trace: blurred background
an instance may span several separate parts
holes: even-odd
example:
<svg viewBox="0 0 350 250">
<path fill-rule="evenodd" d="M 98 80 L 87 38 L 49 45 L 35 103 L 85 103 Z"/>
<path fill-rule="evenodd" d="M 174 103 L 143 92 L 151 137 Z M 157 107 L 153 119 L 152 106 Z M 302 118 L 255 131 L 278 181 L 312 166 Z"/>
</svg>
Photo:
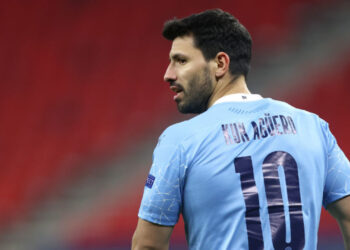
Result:
<svg viewBox="0 0 350 250">
<path fill-rule="evenodd" d="M 137 222 L 137 214 L 146 177 L 151 164 L 153 150 L 160 134 L 169 124 L 190 118 L 178 113 L 167 84 L 163 83 L 163 74 L 167 66 L 170 43 L 161 37 L 163 22 L 174 17 L 181 17 L 210 8 L 220 8 L 233 14 L 248 28 L 254 40 L 252 69 L 248 79 L 249 88 L 252 92 L 289 102 L 297 107 L 315 112 L 330 123 L 330 127 L 346 155 L 350 157 L 350 2 L 346 0 L 247 0 L 243 1 L 233 0 L 122 1 L 64 0 L 34 1 L 0 1 L 0 8 L 0 240 L 0 250 L 48 250 L 129 249 L 131 238 Z M 343 249 L 341 236 L 335 221 L 323 209 L 319 234 L 319 249 Z M 171 238 L 171 249 L 186 249 L 183 224 L 181 219 Z"/>
</svg>

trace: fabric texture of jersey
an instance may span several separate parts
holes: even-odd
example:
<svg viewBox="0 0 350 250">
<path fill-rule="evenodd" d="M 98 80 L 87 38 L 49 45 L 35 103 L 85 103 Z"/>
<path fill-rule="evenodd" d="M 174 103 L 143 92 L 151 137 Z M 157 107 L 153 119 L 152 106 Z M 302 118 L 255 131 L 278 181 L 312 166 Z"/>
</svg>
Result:
<svg viewBox="0 0 350 250">
<path fill-rule="evenodd" d="M 267 98 L 246 102 L 227 102 L 216 104 L 203 113 L 189 120 L 168 127 L 160 137 L 153 155 L 153 162 L 145 188 L 138 217 L 153 223 L 169 226 L 175 225 L 181 212 L 184 217 L 187 241 L 190 249 L 287 249 L 316 249 L 318 228 L 322 204 L 325 208 L 331 203 L 350 194 L 350 163 L 338 146 L 334 137 L 329 130 L 327 123 L 314 114 L 293 107 L 285 103 Z"/>
</svg>

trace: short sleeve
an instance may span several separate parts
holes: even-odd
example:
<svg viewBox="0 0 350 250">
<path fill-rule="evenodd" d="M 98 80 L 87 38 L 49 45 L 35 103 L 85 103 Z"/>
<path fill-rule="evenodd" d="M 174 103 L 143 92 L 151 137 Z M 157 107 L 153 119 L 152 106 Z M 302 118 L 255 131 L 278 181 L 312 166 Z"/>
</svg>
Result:
<svg viewBox="0 0 350 250">
<path fill-rule="evenodd" d="M 328 124 L 324 122 L 324 131 L 326 132 L 328 144 L 327 157 L 327 173 L 324 190 L 323 199 L 323 206 L 326 207 L 331 203 L 344 197 L 350 195 L 350 165 L 349 161 L 343 152 L 338 145 L 335 138 L 329 130 Z"/>
<path fill-rule="evenodd" d="M 147 221 L 158 224 L 168 226 L 172 226 L 176 224 L 178 220 L 182 204 L 182 185 L 185 167 L 183 161 L 183 151 L 181 145 L 175 141 L 172 134 L 168 135 L 166 130 L 161 136 L 153 154 L 153 163 L 144 188 L 144 192 L 138 216 Z"/>
</svg>

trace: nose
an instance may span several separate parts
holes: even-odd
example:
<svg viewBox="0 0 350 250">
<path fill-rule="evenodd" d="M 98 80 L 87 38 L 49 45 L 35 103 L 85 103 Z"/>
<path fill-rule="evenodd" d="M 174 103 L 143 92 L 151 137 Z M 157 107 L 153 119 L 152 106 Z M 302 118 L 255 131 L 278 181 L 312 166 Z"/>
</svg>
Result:
<svg viewBox="0 0 350 250">
<path fill-rule="evenodd" d="M 171 62 L 168 66 L 166 71 L 164 75 L 164 81 L 168 82 L 172 82 L 176 81 L 177 77 L 176 78 L 176 73 L 174 68 L 171 64 Z"/>
</svg>

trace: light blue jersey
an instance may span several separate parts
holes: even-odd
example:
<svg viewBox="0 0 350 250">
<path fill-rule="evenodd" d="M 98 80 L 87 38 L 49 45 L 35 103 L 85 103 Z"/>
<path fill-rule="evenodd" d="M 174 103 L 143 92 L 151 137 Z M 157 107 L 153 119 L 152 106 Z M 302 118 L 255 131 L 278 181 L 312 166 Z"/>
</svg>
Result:
<svg viewBox="0 0 350 250">
<path fill-rule="evenodd" d="M 316 249 L 318 228 L 322 204 L 325 208 L 331 203 L 350 194 L 350 163 L 337 144 L 326 123 L 316 115 L 293 107 L 285 103 L 266 98 L 260 100 L 241 102 L 228 101 L 215 104 L 205 112 L 189 120 L 170 126 L 161 135 L 153 156 L 153 163 L 147 180 L 139 213 L 140 218 L 158 224 L 170 226 L 177 224 L 180 212 L 184 217 L 187 241 L 190 249 L 210 250 L 229 249 Z"/>
</svg>

